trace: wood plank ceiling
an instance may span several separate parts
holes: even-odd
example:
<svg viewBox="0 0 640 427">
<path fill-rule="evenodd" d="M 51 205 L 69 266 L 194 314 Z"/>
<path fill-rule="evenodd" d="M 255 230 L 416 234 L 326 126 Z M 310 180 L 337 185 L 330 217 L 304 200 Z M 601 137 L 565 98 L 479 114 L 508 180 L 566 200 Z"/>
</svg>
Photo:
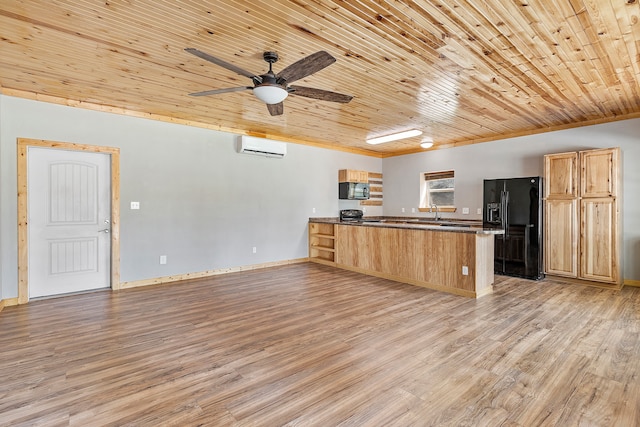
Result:
<svg viewBox="0 0 640 427">
<path fill-rule="evenodd" d="M 429 136 L 441 148 L 545 131 L 640 116 L 640 0 L 450 0 L 446 1 L 378 0 L 247 0 L 243 1 L 153 0 L 3 0 L 0 4 L 0 79 L 1 93 L 161 119 L 235 132 L 383 156 L 420 151 L 418 144 Z M 190 98 L 189 93 L 212 89 L 251 85 L 251 80 L 184 52 L 185 47 L 194 47 L 259 75 L 269 70 L 262 58 L 263 51 L 277 51 L 281 60 L 273 66 L 276 72 L 310 54 L 323 49 L 338 59 L 336 63 L 295 83 L 355 96 L 351 103 L 341 104 L 294 96 L 285 99 L 283 116 L 270 116 L 264 104 L 249 91 Z M 420 137 L 374 146 L 364 143 L 367 138 L 418 128 L 425 133 Z"/>
</svg>

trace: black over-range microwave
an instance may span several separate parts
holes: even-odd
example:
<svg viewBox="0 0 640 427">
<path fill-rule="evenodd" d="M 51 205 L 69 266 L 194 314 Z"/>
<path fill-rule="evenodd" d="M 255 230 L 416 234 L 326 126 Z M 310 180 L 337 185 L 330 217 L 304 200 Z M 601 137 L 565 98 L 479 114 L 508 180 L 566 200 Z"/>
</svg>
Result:
<svg viewBox="0 0 640 427">
<path fill-rule="evenodd" d="M 370 185 L 366 183 L 341 182 L 339 185 L 339 199 L 360 200 L 365 200 L 369 199 L 370 195 Z"/>
</svg>

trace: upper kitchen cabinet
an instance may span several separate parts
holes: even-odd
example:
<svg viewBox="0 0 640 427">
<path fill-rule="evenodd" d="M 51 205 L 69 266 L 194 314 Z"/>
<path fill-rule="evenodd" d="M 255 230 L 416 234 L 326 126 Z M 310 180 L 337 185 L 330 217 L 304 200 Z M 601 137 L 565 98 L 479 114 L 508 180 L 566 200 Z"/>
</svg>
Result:
<svg viewBox="0 0 640 427">
<path fill-rule="evenodd" d="M 339 171 L 339 176 L 338 178 L 340 183 L 345 182 L 364 183 L 368 183 L 369 179 L 367 171 L 352 170 L 344 169 Z"/>
<path fill-rule="evenodd" d="M 583 197 L 618 197 L 619 166 L 620 148 L 610 148 L 608 149 L 603 149 L 583 151 L 579 152 L 581 169 L 580 174 L 580 195 Z"/>
<path fill-rule="evenodd" d="M 545 193 L 547 198 L 554 199 L 569 199 L 578 197 L 578 152 L 569 152 L 545 156 Z"/>
</svg>

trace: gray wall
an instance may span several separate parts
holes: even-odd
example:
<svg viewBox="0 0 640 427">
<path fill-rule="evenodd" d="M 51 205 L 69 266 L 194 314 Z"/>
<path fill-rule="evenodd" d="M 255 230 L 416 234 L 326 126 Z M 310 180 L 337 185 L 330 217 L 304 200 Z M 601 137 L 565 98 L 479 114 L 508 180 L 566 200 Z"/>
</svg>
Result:
<svg viewBox="0 0 640 427">
<path fill-rule="evenodd" d="M 418 207 L 420 172 L 455 170 L 457 212 L 446 216 L 481 220 L 481 215 L 476 215 L 476 209 L 482 206 L 482 179 L 488 179 L 543 175 L 543 154 L 619 146 L 622 150 L 623 172 L 624 279 L 640 280 L 640 192 L 640 170 L 637 166 L 640 156 L 640 118 L 510 139 L 443 150 L 428 151 L 418 154 L 388 158 L 383 161 L 385 215 L 429 216 L 434 214 L 411 214 L 410 207 Z M 470 207 L 470 215 L 462 215 L 462 207 Z M 400 213 L 403 206 L 407 213 Z"/>
<path fill-rule="evenodd" d="M 640 119 L 624 121 L 418 154 L 381 159 L 288 143 L 288 154 L 283 160 L 236 154 L 233 134 L 45 103 L 0 95 L 0 299 L 17 297 L 17 251 L 16 140 L 20 137 L 119 147 L 121 151 L 121 281 L 131 281 L 307 257 L 307 217 L 336 216 L 339 209 L 360 207 L 357 201 L 337 201 L 337 169 L 349 168 L 384 172 L 384 208 L 367 207 L 367 215 L 395 215 L 424 216 L 429 214 L 411 214 L 411 208 L 418 206 L 420 172 L 454 169 L 456 173 L 456 203 L 459 212 L 448 216 L 479 219 L 476 210 L 482 203 L 482 179 L 540 175 L 543 171 L 542 155 L 550 153 L 620 145 L 623 151 L 624 181 L 625 279 L 640 280 L 640 202 L 634 195 L 640 194 L 640 171 L 634 164 L 640 157 Z M 130 201 L 140 201 L 140 211 L 129 209 Z M 159 265 L 159 255 L 168 255 L 167 265 Z M 462 207 L 470 207 L 471 215 L 461 215 Z"/>
<path fill-rule="evenodd" d="M 287 143 L 288 153 L 284 160 L 235 153 L 235 135 L 192 127 L 50 104 L 0 95 L 0 160 L 1 170 L 0 193 L 0 267 L 3 299 L 17 297 L 17 216 L 16 141 L 18 137 L 119 147 L 121 156 L 121 279 L 124 282 L 307 257 L 307 220 L 313 216 L 337 216 L 339 209 L 358 207 L 358 202 L 337 200 L 337 169 L 349 168 L 381 172 L 382 159 Z M 129 210 L 130 201 L 140 201 L 141 210 Z M 159 255 L 167 255 L 167 265 L 159 265 Z M 370 214 L 382 214 L 382 208 L 369 208 Z M 257 254 L 251 253 L 255 245 Z"/>
</svg>

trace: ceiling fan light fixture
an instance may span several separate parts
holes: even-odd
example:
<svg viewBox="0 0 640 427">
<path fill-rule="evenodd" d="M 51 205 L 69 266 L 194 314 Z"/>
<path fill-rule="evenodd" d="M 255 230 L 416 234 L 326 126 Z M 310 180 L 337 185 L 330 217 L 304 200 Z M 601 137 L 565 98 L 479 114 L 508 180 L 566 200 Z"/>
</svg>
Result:
<svg viewBox="0 0 640 427">
<path fill-rule="evenodd" d="M 414 130 L 410 130 L 398 133 L 370 139 L 367 139 L 366 142 L 373 145 L 378 144 L 394 141 L 407 138 L 418 136 L 422 134 L 422 131 L 415 129 Z"/>
<path fill-rule="evenodd" d="M 278 104 L 284 100 L 288 95 L 288 91 L 278 85 L 266 85 L 262 84 L 264 85 L 257 86 L 252 90 L 256 97 L 267 104 Z"/>
</svg>

